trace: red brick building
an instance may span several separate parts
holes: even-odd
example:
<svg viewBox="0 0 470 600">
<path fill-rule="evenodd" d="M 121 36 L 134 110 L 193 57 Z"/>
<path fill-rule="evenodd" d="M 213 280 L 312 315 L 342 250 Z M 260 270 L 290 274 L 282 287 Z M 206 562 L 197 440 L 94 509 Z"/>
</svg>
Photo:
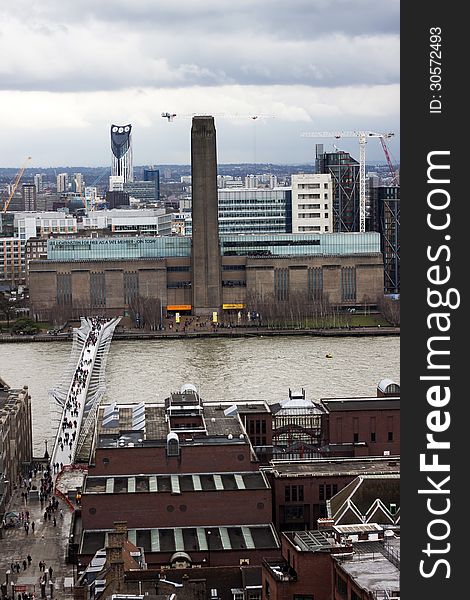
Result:
<svg viewBox="0 0 470 600">
<path fill-rule="evenodd" d="M 383 475 L 398 475 L 400 470 L 400 459 L 396 457 L 331 458 L 290 461 L 271 461 L 271 469 L 264 469 L 271 483 L 273 498 L 273 520 L 278 531 L 295 530 L 303 530 L 316 528 L 318 518 L 327 516 L 327 501 L 341 490 L 357 477 L 368 474 Z"/>
<path fill-rule="evenodd" d="M 399 540 L 395 538 L 386 542 L 382 541 L 350 542 L 339 543 L 327 533 L 315 530 L 299 532 L 286 532 L 281 535 L 282 560 L 268 559 L 262 563 L 263 600 L 400 600 L 399 548 Z"/>
<path fill-rule="evenodd" d="M 149 566 L 171 565 L 180 560 L 189 566 L 260 564 L 262 557 L 279 555 L 279 543 L 272 524 L 272 498 L 269 480 L 259 469 L 256 457 L 239 413 L 217 404 L 203 403 L 194 386 L 187 385 L 161 403 L 125 405 L 117 405 L 101 408 L 98 413 L 93 462 L 84 481 L 81 500 L 81 537 L 79 556 L 82 563 L 89 561 L 96 551 L 104 546 L 115 521 L 127 521 L 129 541 L 144 549 Z M 253 415 L 264 414 L 265 408 L 255 409 Z"/>
<path fill-rule="evenodd" d="M 263 593 L 262 600 L 282 600 L 286 599 L 309 600 L 331 600 L 333 584 L 333 562 L 331 558 L 332 554 L 348 555 L 352 553 L 352 546 L 337 544 L 334 540 L 318 530 L 297 532 L 286 532 L 281 535 L 281 542 L 282 560 L 265 559 L 262 565 Z"/>
</svg>

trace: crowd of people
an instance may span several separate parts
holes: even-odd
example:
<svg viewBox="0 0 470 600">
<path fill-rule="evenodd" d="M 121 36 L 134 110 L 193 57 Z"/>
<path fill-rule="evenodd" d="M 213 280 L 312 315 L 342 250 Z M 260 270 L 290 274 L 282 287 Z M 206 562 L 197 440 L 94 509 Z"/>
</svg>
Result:
<svg viewBox="0 0 470 600">
<path fill-rule="evenodd" d="M 68 454 L 68 463 L 71 463 L 74 455 L 73 450 L 79 427 L 79 421 L 82 397 L 82 392 L 86 387 L 89 375 L 93 367 L 92 349 L 97 344 L 101 328 L 109 320 L 102 317 L 94 317 L 89 319 L 91 324 L 91 328 L 87 336 L 79 362 L 74 373 L 69 393 L 65 404 L 60 435 L 57 440 L 58 448 L 62 453 L 66 452 L 65 460 Z M 55 461 L 52 466 L 55 474 L 60 472 L 67 461 Z"/>
</svg>

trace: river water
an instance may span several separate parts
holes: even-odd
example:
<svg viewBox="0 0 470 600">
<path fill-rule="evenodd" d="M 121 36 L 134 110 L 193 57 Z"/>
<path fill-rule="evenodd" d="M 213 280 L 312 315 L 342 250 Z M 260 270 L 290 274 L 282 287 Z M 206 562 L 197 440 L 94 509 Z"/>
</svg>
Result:
<svg viewBox="0 0 470 600">
<path fill-rule="evenodd" d="M 400 382 L 399 337 L 337 337 L 281 336 L 275 337 L 174 339 L 123 341 L 113 341 L 109 352 L 106 375 L 107 387 L 104 401 L 128 402 L 162 400 L 188 382 L 195 384 L 204 399 L 234 401 L 262 399 L 272 403 L 285 399 L 289 389 L 298 390 L 305 388 L 308 398 L 315 400 L 324 397 L 375 395 L 377 383 L 384 377 Z M 29 386 L 32 399 L 34 456 L 41 456 L 44 452 L 46 439 L 51 442 L 55 432 L 51 431 L 50 405 L 48 391 L 58 383 L 69 359 L 72 342 L 0 343 L 0 376 L 13 388 Z"/>
</svg>

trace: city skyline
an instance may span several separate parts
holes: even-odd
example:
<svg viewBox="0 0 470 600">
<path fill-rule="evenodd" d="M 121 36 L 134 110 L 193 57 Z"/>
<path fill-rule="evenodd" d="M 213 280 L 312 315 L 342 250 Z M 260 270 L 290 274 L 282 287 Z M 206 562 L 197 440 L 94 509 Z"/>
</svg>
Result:
<svg viewBox="0 0 470 600">
<path fill-rule="evenodd" d="M 2 7 L 0 99 L 3 107 L 1 119 L 8 151 L 1 154 L 0 167 L 16 166 L 32 155 L 31 167 L 65 164 L 105 165 L 110 162 L 109 129 L 112 122 L 133 124 L 135 164 L 189 164 L 191 114 L 214 114 L 219 142 L 218 160 L 222 163 L 250 162 L 295 164 L 313 162 L 315 142 L 323 142 L 326 150 L 333 150 L 333 143 L 357 157 L 358 145 L 355 139 L 301 139 L 301 131 L 367 130 L 396 132 L 389 145 L 394 159 L 399 162 L 399 5 L 396 1 L 378 6 L 368 0 L 344 3 L 333 0 L 326 2 L 294 1 L 290 3 L 241 1 L 235 6 L 210 0 L 200 3 L 179 1 L 176 6 L 158 6 L 146 0 L 130 3 L 122 1 L 93 3 L 85 0 L 73 5 L 47 0 L 36 6 L 22 0 Z M 373 163 L 385 159 L 378 140 L 368 141 L 367 160 Z M 161 115 L 164 111 L 178 114 L 171 123 Z M 17 39 L 29 40 L 19 49 Z"/>
</svg>

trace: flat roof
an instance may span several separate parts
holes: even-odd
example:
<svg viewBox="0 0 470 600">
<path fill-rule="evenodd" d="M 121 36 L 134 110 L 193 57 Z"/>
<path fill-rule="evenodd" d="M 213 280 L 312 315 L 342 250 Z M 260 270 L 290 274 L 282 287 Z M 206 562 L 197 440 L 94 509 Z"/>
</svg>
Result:
<svg viewBox="0 0 470 600">
<path fill-rule="evenodd" d="M 171 430 L 164 403 L 144 403 L 144 414 L 139 429 L 134 429 L 134 410 L 140 403 L 131 404 L 116 404 L 115 419 L 110 422 L 112 426 L 106 426 L 102 423 L 106 411 L 112 405 L 103 405 L 99 407 L 97 418 L 97 448 L 107 448 L 164 445 Z M 180 436 L 180 445 L 209 444 L 244 444 L 248 443 L 245 432 L 237 415 L 233 416 L 226 416 L 223 411 L 231 404 L 225 405 L 218 403 L 203 403 L 202 420 L 195 408 L 194 419 L 199 427 L 178 430 L 172 429 Z"/>
<path fill-rule="evenodd" d="M 349 411 L 360 410 L 400 410 L 400 397 L 352 397 L 350 398 L 322 398 L 321 403 L 326 407 L 329 412 Z"/>
<path fill-rule="evenodd" d="M 367 458 L 307 459 L 292 461 L 272 460 L 270 469 L 276 478 L 289 477 L 327 476 L 344 475 L 349 475 L 358 476 L 364 474 L 384 474 L 399 473 L 400 467 L 400 457 L 387 457 L 385 458 Z"/>
<path fill-rule="evenodd" d="M 346 560 L 338 558 L 335 559 L 340 563 L 341 567 L 359 586 L 365 590 L 373 592 L 379 592 L 385 590 L 392 594 L 400 591 L 400 570 L 381 552 L 385 547 L 383 542 L 366 543 L 363 544 L 359 543 L 354 543 L 354 553 L 351 558 Z M 399 557 L 399 540 L 395 540 L 393 547 L 394 554 Z"/>
</svg>

